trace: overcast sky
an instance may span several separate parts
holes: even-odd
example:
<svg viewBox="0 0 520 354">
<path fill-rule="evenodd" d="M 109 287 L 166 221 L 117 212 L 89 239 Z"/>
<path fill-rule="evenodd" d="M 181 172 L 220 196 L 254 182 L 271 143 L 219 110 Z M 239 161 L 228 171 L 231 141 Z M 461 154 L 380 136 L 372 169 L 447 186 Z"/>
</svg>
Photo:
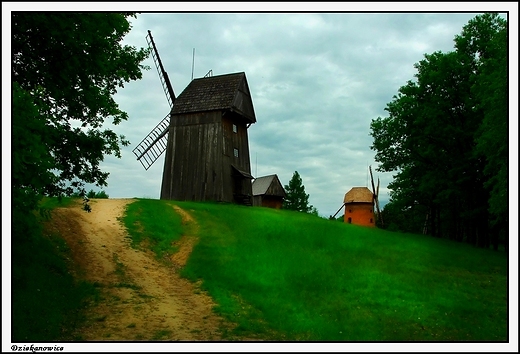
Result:
<svg viewBox="0 0 520 354">
<path fill-rule="evenodd" d="M 203 77 L 210 69 L 216 75 L 245 71 L 258 121 L 249 128 L 251 171 L 254 177 L 277 174 L 283 185 L 288 184 L 294 172 L 298 170 L 311 203 L 322 216 L 333 215 L 342 204 L 345 193 L 355 186 L 370 186 L 368 165 L 372 166 L 375 179 L 380 178 L 380 201 L 382 205 L 389 200 L 388 184 L 393 174 L 376 172 L 375 152 L 369 148 L 373 141 L 369 134 L 371 120 L 386 115 L 384 109 L 398 89 L 415 76 L 414 64 L 423 59 L 425 53 L 453 51 L 453 38 L 476 13 L 251 13 L 144 13 L 132 20 L 133 28 L 124 42 L 137 47 L 146 46 L 146 30 L 151 30 L 163 64 L 169 76 L 176 95 L 180 94 L 193 78 Z M 153 62 L 150 57 L 146 62 L 152 69 L 143 73 L 143 80 L 130 83 L 116 95 L 116 100 L 129 115 L 129 120 L 116 127 L 116 131 L 126 136 L 133 145 L 124 149 L 122 159 L 107 158 L 103 165 L 110 172 L 109 185 L 105 190 L 110 197 L 142 197 L 159 198 L 164 160 L 164 153 L 147 172 L 130 152 L 160 121 L 170 111 Z"/>
<path fill-rule="evenodd" d="M 379 198 L 383 206 L 389 199 L 388 185 L 392 180 L 392 173 L 377 172 L 370 132 L 370 120 L 386 116 L 385 108 L 402 85 L 415 76 L 414 64 L 435 51 L 449 52 L 454 49 L 453 39 L 467 22 L 481 12 L 509 8 L 482 2 L 475 10 L 468 4 L 438 7 L 393 3 L 386 4 L 366 3 L 327 7 L 326 3 L 281 4 L 264 6 L 245 3 L 238 5 L 198 4 L 178 5 L 171 4 L 156 6 L 157 12 L 139 14 L 136 19 L 131 18 L 132 28 L 123 43 L 137 47 L 146 47 L 147 29 L 151 31 L 176 95 L 180 94 L 193 78 L 203 77 L 210 69 L 214 75 L 245 72 L 252 98 L 257 120 L 248 130 L 252 176 L 256 177 L 277 174 L 283 185 L 287 184 L 296 170 L 300 175 L 311 203 L 324 218 L 334 214 L 341 207 L 345 193 L 353 187 L 370 185 L 368 166 L 372 165 L 375 181 L 380 178 Z M 128 139 L 132 145 L 123 148 L 121 160 L 109 155 L 100 166 L 111 174 L 105 192 L 112 198 L 143 197 L 159 199 L 164 161 L 164 153 L 148 171 L 136 160 L 132 150 L 170 111 L 153 61 L 150 57 L 143 63 L 151 68 L 144 72 L 142 80 L 130 82 L 115 95 L 116 101 L 129 116 L 129 120 L 111 128 Z M 136 4 L 131 10 L 150 11 L 155 8 Z M 67 9 L 94 9 L 87 4 L 79 7 L 64 4 Z M 245 10 L 250 13 L 220 12 L 228 9 L 232 11 Z M 279 13 L 283 10 L 315 12 Z M 107 7 L 112 10 L 120 9 L 117 4 Z M 258 9 L 272 12 L 259 14 Z M 397 13 L 402 12 L 413 10 L 422 12 Z"/>
</svg>

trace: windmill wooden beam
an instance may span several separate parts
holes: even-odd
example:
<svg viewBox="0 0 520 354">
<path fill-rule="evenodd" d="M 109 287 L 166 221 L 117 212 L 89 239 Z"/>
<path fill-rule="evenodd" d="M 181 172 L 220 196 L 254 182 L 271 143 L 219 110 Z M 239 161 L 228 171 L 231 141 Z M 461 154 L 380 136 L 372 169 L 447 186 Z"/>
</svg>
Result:
<svg viewBox="0 0 520 354">
<path fill-rule="evenodd" d="M 381 226 L 385 226 L 384 225 L 383 217 L 380 211 L 379 203 L 379 199 L 378 197 L 379 193 L 379 189 L 380 181 L 378 177 L 378 181 L 376 190 L 376 194 L 377 198 L 376 199 L 376 206 L 378 213 L 378 217 L 381 223 Z"/>
<path fill-rule="evenodd" d="M 167 99 L 171 109 L 176 99 L 175 94 L 167 73 L 164 68 L 150 30 L 148 30 L 148 34 L 146 38 L 149 46 L 152 51 L 151 54 L 159 75 L 160 80 Z"/>
<path fill-rule="evenodd" d="M 345 203 L 342 204 L 342 205 L 338 210 L 332 217 L 334 219 L 336 216 L 341 210 L 345 205 Z"/>
<path fill-rule="evenodd" d="M 382 227 L 384 224 L 382 216 L 380 211 L 378 198 L 379 186 L 379 177 L 378 180 L 377 189 L 375 188 L 371 166 L 369 166 L 369 168 L 371 180 L 372 189 L 374 194 L 374 199 L 378 215 L 378 219 L 380 222 Z"/>
<path fill-rule="evenodd" d="M 160 157 L 167 147 L 171 111 L 157 125 L 133 150 L 133 152 L 146 170 Z M 151 51 L 151 55 L 157 69 L 158 75 L 169 105 L 171 110 L 176 99 L 174 91 L 167 74 L 164 68 L 150 30 L 149 29 L 146 38 L 149 47 Z"/>
</svg>

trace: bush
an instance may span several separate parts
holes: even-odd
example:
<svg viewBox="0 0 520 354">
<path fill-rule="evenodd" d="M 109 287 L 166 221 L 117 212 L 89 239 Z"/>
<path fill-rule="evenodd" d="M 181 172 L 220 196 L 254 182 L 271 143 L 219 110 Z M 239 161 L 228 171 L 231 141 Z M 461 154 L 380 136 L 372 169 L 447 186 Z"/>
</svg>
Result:
<svg viewBox="0 0 520 354">
<path fill-rule="evenodd" d="M 109 197 L 110 196 L 106 194 L 105 191 L 94 192 L 94 190 L 90 190 L 87 194 L 87 198 L 93 199 L 92 198 L 104 199 L 108 199 Z"/>
</svg>

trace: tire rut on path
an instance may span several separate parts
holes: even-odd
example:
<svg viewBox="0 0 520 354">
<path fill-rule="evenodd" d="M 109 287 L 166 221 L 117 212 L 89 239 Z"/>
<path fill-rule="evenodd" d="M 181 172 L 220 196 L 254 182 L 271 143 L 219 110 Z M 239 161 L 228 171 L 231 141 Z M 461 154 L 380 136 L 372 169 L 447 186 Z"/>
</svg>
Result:
<svg viewBox="0 0 520 354">
<path fill-rule="evenodd" d="M 145 251 L 133 248 L 125 229 L 119 220 L 131 199 L 100 199 L 91 201 L 93 212 L 85 213 L 78 204 L 68 208 L 59 208 L 54 210 L 54 225 L 65 239 L 72 251 L 72 256 L 81 271 L 79 275 L 90 281 L 99 284 L 101 291 L 101 300 L 87 312 L 86 325 L 79 329 L 74 336 L 82 340 L 145 340 L 215 341 L 222 340 L 222 328 L 231 329 L 232 325 L 216 315 L 212 310 L 215 304 L 212 299 L 195 285 L 179 275 L 179 269 L 183 267 L 197 239 L 194 235 L 183 236 L 176 244 L 180 250 L 170 258 L 173 266 L 169 267 L 157 261 L 151 251 Z M 178 207 L 173 207 L 182 217 L 184 223 L 195 222 L 188 213 Z"/>
</svg>

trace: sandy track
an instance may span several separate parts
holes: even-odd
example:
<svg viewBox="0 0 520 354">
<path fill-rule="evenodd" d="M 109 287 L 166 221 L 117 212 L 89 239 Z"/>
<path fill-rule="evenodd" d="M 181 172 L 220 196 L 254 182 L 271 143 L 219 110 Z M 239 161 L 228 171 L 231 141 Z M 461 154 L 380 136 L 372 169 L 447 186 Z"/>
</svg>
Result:
<svg viewBox="0 0 520 354">
<path fill-rule="evenodd" d="M 80 269 L 76 275 L 99 284 L 101 291 L 101 300 L 88 311 L 86 325 L 78 329 L 75 337 L 82 340 L 181 340 L 194 341 L 221 340 L 221 329 L 232 327 L 211 311 L 214 303 L 210 297 L 193 284 L 179 276 L 178 271 L 185 263 L 197 238 L 192 235 L 183 236 L 177 243 L 179 250 L 171 259 L 173 265 L 167 266 L 157 261 L 151 252 L 132 248 L 124 228 L 119 220 L 131 199 L 98 199 L 91 201 L 92 212 L 88 213 L 82 210 L 79 204 L 66 208 L 58 208 L 54 210 L 52 225 L 59 230 L 71 249 L 74 262 Z M 187 212 L 176 207 L 186 224 L 195 222 Z"/>
</svg>

